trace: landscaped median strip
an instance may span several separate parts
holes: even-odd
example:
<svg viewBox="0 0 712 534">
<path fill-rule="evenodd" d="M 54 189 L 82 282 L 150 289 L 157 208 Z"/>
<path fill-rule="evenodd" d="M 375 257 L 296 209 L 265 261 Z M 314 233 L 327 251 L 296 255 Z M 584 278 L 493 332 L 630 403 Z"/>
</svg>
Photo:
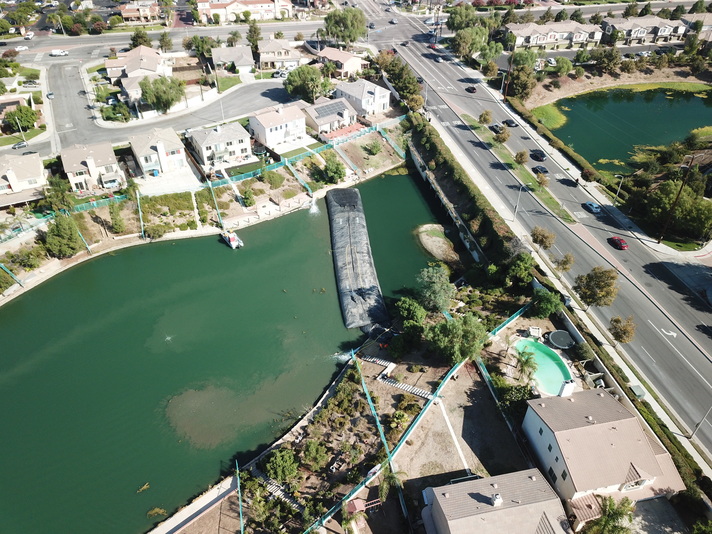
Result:
<svg viewBox="0 0 712 534">
<path fill-rule="evenodd" d="M 493 134 L 473 117 L 463 113 L 462 118 L 481 140 L 489 145 L 492 151 L 503 164 L 509 168 L 510 172 L 516 176 L 523 184 L 527 186 L 542 203 L 559 218 L 568 223 L 574 223 L 576 222 L 568 211 L 562 207 L 561 203 L 553 196 L 547 188 L 540 185 L 524 165 L 517 164 L 514 160 L 510 151 L 505 146 L 495 142 Z"/>
</svg>

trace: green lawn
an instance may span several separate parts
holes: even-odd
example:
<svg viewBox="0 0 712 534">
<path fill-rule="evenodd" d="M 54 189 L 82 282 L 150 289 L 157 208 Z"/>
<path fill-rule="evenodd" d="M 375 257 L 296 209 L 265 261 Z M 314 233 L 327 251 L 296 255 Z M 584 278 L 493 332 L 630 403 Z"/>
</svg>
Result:
<svg viewBox="0 0 712 534">
<path fill-rule="evenodd" d="M 260 161 L 252 163 L 227 169 L 229 177 L 231 177 L 251 172 L 258 169 L 262 168 L 263 162 Z"/>
<path fill-rule="evenodd" d="M 239 76 L 231 76 L 229 77 L 218 77 L 218 88 L 219 92 L 224 92 L 232 87 L 241 83 L 241 80 Z"/>
<path fill-rule="evenodd" d="M 106 71 L 104 67 L 104 65 L 100 64 L 93 67 L 87 69 L 87 73 L 91 74 L 93 73 L 97 73 L 102 76 L 106 76 Z"/>
<path fill-rule="evenodd" d="M 13 133 L 13 134 L 1 136 L 0 139 L 0 146 L 6 146 L 14 144 L 23 140 L 20 133 Z M 25 140 L 29 141 L 31 139 L 39 135 L 45 131 L 45 130 L 39 128 L 35 128 L 24 133 Z"/>
<path fill-rule="evenodd" d="M 21 67 L 18 72 L 18 75 L 21 76 L 26 77 L 30 76 L 35 75 L 39 76 L 40 72 L 40 70 L 27 67 Z"/>
<path fill-rule="evenodd" d="M 303 148 L 299 148 L 280 155 L 280 156 L 283 160 L 287 158 L 291 158 L 307 151 L 307 150 Z"/>
<path fill-rule="evenodd" d="M 547 128 L 550 130 L 554 130 L 563 126 L 564 126 L 567 121 L 566 117 L 554 104 L 543 105 L 532 110 L 532 114 Z"/>
<path fill-rule="evenodd" d="M 270 72 L 266 72 L 268 73 L 263 73 L 255 74 L 255 79 L 271 79 L 272 77 L 272 73 Z"/>
<path fill-rule="evenodd" d="M 144 29 L 146 32 L 150 31 L 167 30 L 167 27 L 162 24 L 156 25 L 135 26 L 127 27 L 119 27 L 105 30 L 103 33 L 125 33 L 130 32 L 132 33 L 138 28 Z"/>
</svg>

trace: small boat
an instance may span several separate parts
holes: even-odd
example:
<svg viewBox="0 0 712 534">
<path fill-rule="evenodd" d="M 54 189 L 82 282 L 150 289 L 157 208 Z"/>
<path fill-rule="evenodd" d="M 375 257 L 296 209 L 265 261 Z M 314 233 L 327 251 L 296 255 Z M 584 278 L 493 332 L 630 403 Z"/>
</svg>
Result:
<svg viewBox="0 0 712 534">
<path fill-rule="evenodd" d="M 239 238 L 235 232 L 227 231 L 228 230 L 221 232 L 221 236 L 232 249 L 240 248 L 244 245 L 243 241 Z"/>
</svg>

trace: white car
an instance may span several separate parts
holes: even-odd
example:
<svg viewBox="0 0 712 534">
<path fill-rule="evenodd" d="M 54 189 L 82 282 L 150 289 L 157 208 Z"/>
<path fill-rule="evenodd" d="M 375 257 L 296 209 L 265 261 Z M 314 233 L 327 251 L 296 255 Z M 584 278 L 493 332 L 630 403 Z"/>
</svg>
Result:
<svg viewBox="0 0 712 534">
<path fill-rule="evenodd" d="M 19 52 L 24 51 L 30 50 L 29 49 L 29 47 L 24 45 L 20 45 L 20 46 L 15 47 L 15 50 Z"/>
<path fill-rule="evenodd" d="M 556 60 L 553 58 L 548 58 L 547 60 L 547 64 L 550 66 L 556 66 Z"/>
</svg>

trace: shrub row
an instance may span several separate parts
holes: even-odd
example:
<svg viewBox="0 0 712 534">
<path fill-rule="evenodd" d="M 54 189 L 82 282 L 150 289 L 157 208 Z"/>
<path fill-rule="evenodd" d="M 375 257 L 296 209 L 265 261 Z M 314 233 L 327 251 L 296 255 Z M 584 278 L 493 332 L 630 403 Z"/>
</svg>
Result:
<svg viewBox="0 0 712 534">
<path fill-rule="evenodd" d="M 410 113 L 408 118 L 409 124 L 412 128 L 414 144 L 422 148 L 419 152 L 425 161 L 429 161 L 430 170 L 437 168 L 440 180 L 450 181 L 456 185 L 457 193 L 465 197 L 466 202 L 457 202 L 461 217 L 468 222 L 470 232 L 475 236 L 491 262 L 499 263 L 508 260 L 512 254 L 509 246 L 516 237 L 504 220 L 473 182 L 432 125 L 420 114 Z"/>
<path fill-rule="evenodd" d="M 572 148 L 565 144 L 538 120 L 523 104 L 518 98 L 508 97 L 509 104 L 535 129 L 537 133 L 548 139 L 552 147 L 564 153 L 570 161 L 580 169 L 584 178 L 590 181 L 600 181 L 601 177 L 588 161 L 577 153 Z"/>
</svg>

